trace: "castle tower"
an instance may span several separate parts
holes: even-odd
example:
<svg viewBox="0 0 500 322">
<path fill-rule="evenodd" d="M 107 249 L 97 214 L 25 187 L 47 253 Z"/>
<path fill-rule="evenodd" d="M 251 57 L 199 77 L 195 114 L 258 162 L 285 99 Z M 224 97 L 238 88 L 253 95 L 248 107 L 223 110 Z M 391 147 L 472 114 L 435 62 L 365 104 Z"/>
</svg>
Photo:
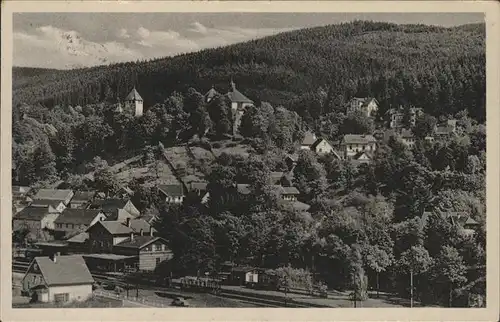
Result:
<svg viewBox="0 0 500 322">
<path fill-rule="evenodd" d="M 135 87 L 132 90 L 125 99 L 125 110 L 134 114 L 134 116 L 139 117 L 143 115 L 143 100 L 142 98 L 137 91 Z"/>
</svg>

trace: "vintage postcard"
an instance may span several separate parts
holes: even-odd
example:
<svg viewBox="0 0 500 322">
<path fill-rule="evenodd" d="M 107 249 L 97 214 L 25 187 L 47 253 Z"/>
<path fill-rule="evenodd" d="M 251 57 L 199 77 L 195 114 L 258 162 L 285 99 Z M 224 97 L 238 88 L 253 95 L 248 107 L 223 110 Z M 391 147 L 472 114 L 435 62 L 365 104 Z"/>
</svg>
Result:
<svg viewBox="0 0 500 322">
<path fill-rule="evenodd" d="M 496 2 L 360 2 L 181 2 L 7 1 L 2 3 L 1 213 L 2 241 L 1 289 L 2 321 L 44 320 L 187 320 L 268 321 L 371 320 L 494 321 L 499 319 L 499 73 L 500 5 Z"/>
</svg>

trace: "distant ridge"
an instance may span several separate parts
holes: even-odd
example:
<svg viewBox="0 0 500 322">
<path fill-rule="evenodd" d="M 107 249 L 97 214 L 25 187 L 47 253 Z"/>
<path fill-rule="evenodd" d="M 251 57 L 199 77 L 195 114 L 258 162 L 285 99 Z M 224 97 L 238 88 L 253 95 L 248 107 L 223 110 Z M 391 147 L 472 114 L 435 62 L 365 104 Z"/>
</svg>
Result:
<svg viewBox="0 0 500 322">
<path fill-rule="evenodd" d="M 214 84 L 216 88 L 226 86 L 228 79 L 233 78 L 249 98 L 269 101 L 274 104 L 282 104 L 302 93 L 315 90 L 319 87 L 343 82 L 347 79 L 363 83 L 381 75 L 391 78 L 400 70 L 410 73 L 422 73 L 429 69 L 440 69 L 445 64 L 465 61 L 474 69 L 484 69 L 485 43 L 485 24 L 472 24 L 449 28 L 423 25 L 401 25 L 377 22 L 355 21 L 355 22 L 296 30 L 233 45 L 165 58 L 64 71 L 14 67 L 13 85 L 14 91 L 13 96 L 14 104 L 25 103 L 41 103 L 49 107 L 55 104 L 81 104 L 94 103 L 109 97 L 125 97 L 133 84 L 134 74 L 138 79 L 138 88 L 147 106 L 163 100 L 175 91 L 183 91 L 192 86 L 203 92 L 209 90 Z M 345 88 L 338 86 L 338 92 L 345 92 Z"/>
</svg>

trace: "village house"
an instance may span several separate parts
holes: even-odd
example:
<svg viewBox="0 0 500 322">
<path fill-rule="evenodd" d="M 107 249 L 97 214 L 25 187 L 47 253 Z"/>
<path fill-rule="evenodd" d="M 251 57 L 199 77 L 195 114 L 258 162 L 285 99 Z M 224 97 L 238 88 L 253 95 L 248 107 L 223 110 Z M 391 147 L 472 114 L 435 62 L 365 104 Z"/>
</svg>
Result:
<svg viewBox="0 0 500 322">
<path fill-rule="evenodd" d="M 115 245 L 113 248 L 113 253 L 119 255 L 134 256 L 134 260 L 132 262 L 132 266 L 139 269 L 141 271 L 154 271 L 158 265 L 162 262 L 173 258 L 173 252 L 168 248 L 167 241 L 162 238 L 149 235 L 137 235 L 131 234 L 128 238 Z"/>
<path fill-rule="evenodd" d="M 456 120 L 448 120 L 446 123 L 436 126 L 434 130 L 434 138 L 438 140 L 446 140 L 451 138 L 456 135 L 457 135 L 457 131 Z"/>
<path fill-rule="evenodd" d="M 376 149 L 376 145 L 377 141 L 372 135 L 356 134 L 345 134 L 341 144 L 343 157 L 351 159 L 356 156 L 359 158 L 358 153 L 363 152 L 374 152 Z"/>
<path fill-rule="evenodd" d="M 87 230 L 91 226 L 97 222 L 102 221 L 106 219 L 106 215 L 100 210 L 92 209 L 76 209 L 66 208 L 61 214 L 55 221 L 55 230 L 64 233 L 64 235 L 68 235 L 80 231 L 82 232 Z"/>
<path fill-rule="evenodd" d="M 300 193 L 296 187 L 288 187 L 278 186 L 279 191 L 278 189 L 279 194 L 283 200 L 290 201 L 295 201 L 297 200 L 297 196 L 301 194 Z"/>
<path fill-rule="evenodd" d="M 319 155 L 323 155 L 333 153 L 336 157 L 336 158 L 340 159 L 340 157 L 331 144 L 326 140 L 322 138 L 318 138 L 310 147 L 310 151 L 311 150 Z"/>
<path fill-rule="evenodd" d="M 133 231 L 129 226 L 121 222 L 115 221 L 100 221 L 95 224 L 89 227 L 86 232 L 89 234 L 89 253 L 111 253 L 113 245 L 117 244 L 122 241 L 127 239 Z"/>
<path fill-rule="evenodd" d="M 89 234 L 86 232 L 80 232 L 66 240 L 68 253 L 78 254 L 87 253 L 89 249 L 88 240 L 89 242 Z"/>
<path fill-rule="evenodd" d="M 59 201 L 63 203 L 66 207 L 69 204 L 74 194 L 75 193 L 71 190 L 59 189 L 40 189 L 35 195 L 32 199 L 35 200 L 46 200 Z"/>
<path fill-rule="evenodd" d="M 116 221 L 125 222 L 129 218 L 136 218 L 140 216 L 140 212 L 133 204 L 130 200 L 127 200 L 112 198 L 108 199 L 97 199 L 92 202 L 88 209 L 96 209 L 100 210 L 107 216 L 106 221 Z"/>
<path fill-rule="evenodd" d="M 96 191 L 76 191 L 73 196 L 69 205 L 70 208 L 76 209 L 87 208 L 91 203 L 96 195 Z"/>
<path fill-rule="evenodd" d="M 373 155 L 372 152 L 366 151 L 361 151 L 352 156 L 351 160 L 353 165 L 358 166 L 362 164 L 366 164 L 370 163 L 373 159 Z"/>
<path fill-rule="evenodd" d="M 134 192 L 127 186 L 121 186 L 118 190 L 114 195 L 114 198 L 118 199 L 122 199 L 126 200 L 133 196 Z"/>
<path fill-rule="evenodd" d="M 453 225 L 459 228 L 460 231 L 465 235 L 470 236 L 474 235 L 475 231 L 479 228 L 480 224 L 469 215 L 465 213 L 461 212 L 457 212 L 443 211 L 437 210 L 435 211 L 426 211 L 422 214 L 421 219 L 421 229 L 428 225 L 430 217 L 433 216 L 439 216 L 444 219 L 448 221 Z"/>
<path fill-rule="evenodd" d="M 241 123 L 241 119 L 243 115 L 249 107 L 254 105 L 254 102 L 243 94 L 236 88 L 236 84 L 231 80 L 230 84 L 230 88 L 226 95 L 230 102 L 231 106 L 230 106 L 234 121 L 233 126 L 233 135 L 237 135 L 239 131 L 239 127 Z M 205 103 L 212 102 L 213 98 L 220 94 L 216 91 L 213 86 L 204 96 Z"/>
<path fill-rule="evenodd" d="M 177 183 L 159 185 L 158 190 L 161 196 L 164 198 L 165 202 L 170 203 L 174 203 L 179 204 L 183 202 L 185 197 L 184 188 L 182 183 L 179 182 Z"/>
<path fill-rule="evenodd" d="M 34 199 L 29 206 L 31 207 L 35 207 L 48 208 L 50 213 L 61 213 L 66 207 L 62 201 L 54 200 L 44 200 Z"/>
<path fill-rule="evenodd" d="M 31 263 L 26 273 L 21 282 L 23 293 L 29 295 L 34 302 L 55 302 L 59 303 L 73 301 L 84 301 L 92 295 L 92 287 L 94 280 L 82 256 L 75 255 L 65 256 L 56 256 L 48 257 L 36 257 Z"/>
<path fill-rule="evenodd" d="M 288 187 L 292 185 L 293 179 L 293 171 L 284 172 L 280 171 L 274 171 L 270 173 L 269 183 L 272 185 L 276 185 Z"/>
<path fill-rule="evenodd" d="M 307 215 L 310 208 L 310 205 L 304 203 L 297 200 L 289 200 L 279 199 L 278 202 L 281 206 L 289 209 L 293 209 L 295 211 L 299 213 L 307 213 Z"/>
<path fill-rule="evenodd" d="M 26 207 L 32 202 L 32 198 L 29 197 L 28 194 L 31 189 L 30 187 L 20 186 L 12 186 L 12 199 L 14 208 L 12 209 L 14 210 L 13 215 Z"/>
<path fill-rule="evenodd" d="M 212 85 L 211 89 L 204 95 L 205 102 L 208 103 L 212 101 L 215 96 L 219 95 L 219 94 L 215 89 L 213 85 Z"/>
<path fill-rule="evenodd" d="M 316 136 L 313 132 L 310 131 L 306 131 L 304 137 L 304 138 L 301 143 L 300 148 L 302 150 L 311 150 L 311 146 L 317 141 L 317 137 Z"/>
<path fill-rule="evenodd" d="M 404 116 L 406 112 L 404 107 L 400 106 L 398 109 L 392 108 L 387 111 L 387 113 L 390 117 L 390 128 L 399 128 L 405 126 L 403 123 Z M 409 113 L 409 122 L 411 126 L 415 126 L 416 122 L 416 120 L 423 112 L 421 108 L 410 107 L 408 111 Z"/>
<path fill-rule="evenodd" d="M 416 142 L 416 139 L 412 131 L 408 129 L 402 129 L 401 134 L 400 136 L 402 141 L 407 147 L 412 148 L 413 148 Z"/>
<path fill-rule="evenodd" d="M 155 231 L 151 224 L 142 219 L 128 219 L 125 223 L 117 221 L 99 221 L 88 228 L 86 232 L 89 234 L 89 243 L 90 253 L 112 253 L 113 249 L 113 246 L 129 238 L 131 234 L 137 235 L 146 234 L 154 235 Z"/>
<path fill-rule="evenodd" d="M 367 117 L 371 117 L 375 115 L 375 114 L 378 110 L 379 103 L 378 102 L 375 98 L 368 97 L 366 98 L 352 98 L 349 102 L 347 106 L 347 113 L 362 112 L 362 114 L 366 116 Z"/>
<path fill-rule="evenodd" d="M 14 215 L 13 220 L 13 230 L 18 230 L 27 228 L 30 232 L 36 235 L 40 234 L 41 230 L 46 229 L 54 230 L 55 227 L 54 222 L 61 213 L 52 211 L 47 207 L 32 207 L 30 206 L 25 208 L 18 213 Z"/>
</svg>

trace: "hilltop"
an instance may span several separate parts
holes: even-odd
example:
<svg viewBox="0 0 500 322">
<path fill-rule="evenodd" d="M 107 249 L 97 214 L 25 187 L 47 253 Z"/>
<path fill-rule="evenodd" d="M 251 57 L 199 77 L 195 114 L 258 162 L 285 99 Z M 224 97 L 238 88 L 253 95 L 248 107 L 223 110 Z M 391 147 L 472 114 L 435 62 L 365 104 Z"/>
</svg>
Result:
<svg viewBox="0 0 500 322">
<path fill-rule="evenodd" d="M 297 30 L 229 46 L 166 58 L 65 71 L 35 70 L 14 68 L 13 93 L 14 105 L 41 103 L 48 107 L 58 104 L 82 105 L 104 100 L 113 101 L 126 95 L 135 80 L 147 107 L 162 101 L 175 91 L 184 91 L 191 86 L 205 92 L 213 85 L 217 88 L 227 88 L 228 80 L 232 77 L 238 85 L 253 100 L 288 105 L 305 93 L 314 92 L 320 88 L 331 89 L 334 95 L 350 96 L 371 94 L 382 100 L 394 100 L 397 95 L 388 91 L 382 95 L 384 82 L 390 87 L 399 86 L 391 82 L 401 82 L 403 78 L 417 81 L 424 88 L 433 82 L 448 83 L 455 92 L 453 81 L 467 79 L 480 94 L 485 85 L 485 24 L 468 25 L 451 28 L 420 25 L 399 25 L 387 23 L 356 21 L 356 22 Z M 469 93 L 471 101 L 463 104 L 477 106 L 481 99 Z M 422 96 L 427 92 L 415 94 L 422 104 Z M 484 111 L 475 112 L 480 119 Z M 409 96 L 409 100 L 418 100 Z"/>
</svg>

